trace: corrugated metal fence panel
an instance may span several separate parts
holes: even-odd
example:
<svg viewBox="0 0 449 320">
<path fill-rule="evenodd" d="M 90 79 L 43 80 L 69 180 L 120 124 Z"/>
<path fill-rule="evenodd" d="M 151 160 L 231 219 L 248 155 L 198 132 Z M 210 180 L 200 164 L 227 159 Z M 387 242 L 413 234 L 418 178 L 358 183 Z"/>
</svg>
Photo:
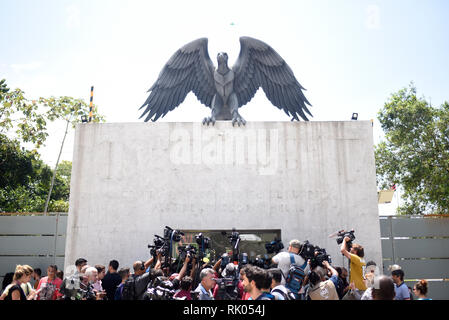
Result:
<svg viewBox="0 0 449 320">
<path fill-rule="evenodd" d="M 449 298 L 449 281 L 429 281 L 428 284 L 428 297 L 434 300 L 448 300 Z M 406 285 L 412 289 L 416 281 L 405 281 Z"/>
<path fill-rule="evenodd" d="M 17 264 L 27 264 L 35 268 L 40 268 L 45 276 L 48 265 L 56 263 L 62 270 L 64 261 L 67 219 L 67 214 L 57 215 L 52 215 L 46 216 L 0 216 L 0 277 L 3 277 L 6 273 L 14 271 Z M 54 257 L 55 253 L 55 239 L 56 241 L 56 257 Z M 57 237 L 54 236 L 57 229 Z"/>
<path fill-rule="evenodd" d="M 58 269 L 62 269 L 64 265 L 64 257 L 56 257 L 56 261 L 55 261 L 53 257 L 45 256 L 5 256 L 0 258 L 0 270 L 2 270 L 2 277 L 9 272 L 14 272 L 16 265 L 22 265 L 26 264 L 31 266 L 34 268 L 40 268 L 42 271 L 42 275 L 45 276 L 46 272 L 48 266 L 54 264 L 55 262 L 58 267 Z"/>
<path fill-rule="evenodd" d="M 428 259 L 424 260 L 401 260 L 396 262 L 401 266 L 405 273 L 405 277 L 408 279 L 449 279 L 449 259 Z"/>
<path fill-rule="evenodd" d="M 407 284 L 412 288 L 418 279 L 431 279 L 429 282 L 429 297 L 435 299 L 449 299 L 449 280 L 449 218 L 441 216 L 391 216 L 389 217 L 380 217 L 384 270 L 384 274 L 390 274 L 388 266 L 394 264 L 399 264 L 404 271 Z"/>
<path fill-rule="evenodd" d="M 449 237 L 449 217 L 436 217 L 432 216 L 428 217 L 419 216 L 402 216 L 392 218 L 392 226 L 393 232 L 395 237 Z"/>
<path fill-rule="evenodd" d="M 15 255 L 13 256 L 22 255 L 53 255 L 54 252 L 55 238 L 54 236 L 0 236 L 0 256 L 6 256 Z M 64 255 L 65 251 L 65 236 L 58 236 L 56 243 L 56 255 Z"/>
<path fill-rule="evenodd" d="M 58 235 L 65 235 L 66 233 L 68 217 L 67 215 L 63 215 L 58 217 Z M 65 239 L 64 240 L 65 242 Z"/>
<path fill-rule="evenodd" d="M 391 217 L 380 217 L 380 225 L 381 237 L 391 237 Z"/>
<path fill-rule="evenodd" d="M 12 235 L 35 234 L 54 234 L 56 225 L 55 224 L 55 216 L 1 216 L 0 231 L 0 235 Z"/>
<path fill-rule="evenodd" d="M 394 253 L 396 259 L 401 258 L 449 258 L 449 238 L 441 239 L 394 239 Z"/>
<path fill-rule="evenodd" d="M 393 254 L 392 241 L 389 239 L 382 239 L 381 242 L 382 252 L 382 256 L 384 260 L 389 259 L 387 260 L 393 259 Z"/>
</svg>

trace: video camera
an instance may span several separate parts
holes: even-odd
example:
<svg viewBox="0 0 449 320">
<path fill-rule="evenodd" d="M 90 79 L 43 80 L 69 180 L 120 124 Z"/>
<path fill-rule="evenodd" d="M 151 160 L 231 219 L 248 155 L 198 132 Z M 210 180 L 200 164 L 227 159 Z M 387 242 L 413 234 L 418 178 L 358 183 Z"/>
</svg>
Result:
<svg viewBox="0 0 449 320">
<path fill-rule="evenodd" d="M 327 254 L 325 249 L 323 248 L 316 247 L 315 254 L 315 258 L 311 260 L 311 267 L 312 269 L 318 266 L 324 267 L 323 262 L 326 261 L 330 264 L 332 263 L 332 261 L 330 255 Z"/>
<path fill-rule="evenodd" d="M 179 242 L 184 234 L 183 232 L 179 230 L 175 230 L 167 226 L 165 226 L 164 233 L 164 238 L 167 240 L 171 240 L 175 242 Z"/>
<path fill-rule="evenodd" d="M 238 258 L 239 265 L 238 263 L 239 268 L 248 264 L 253 264 L 254 261 L 249 259 L 248 254 L 246 253 L 242 253 L 240 254 L 239 255 L 239 260 Z M 225 253 L 221 255 L 221 261 L 220 266 L 221 270 L 224 270 L 228 264 L 233 262 L 235 261 L 231 261 L 231 258 L 228 253 Z"/>
<path fill-rule="evenodd" d="M 218 287 L 217 295 L 216 296 L 216 300 L 237 300 L 239 293 L 238 289 L 239 277 L 238 267 L 232 263 L 228 263 L 225 267 L 221 274 L 222 278 L 216 278 L 215 280 Z"/>
<path fill-rule="evenodd" d="M 177 299 L 173 297 L 176 292 L 176 291 L 172 282 L 168 280 L 165 280 L 164 277 L 157 277 L 154 281 L 153 286 L 149 287 L 145 293 L 143 299 L 146 300 L 177 300 Z"/>
<path fill-rule="evenodd" d="M 240 255 L 239 249 L 240 239 L 241 241 L 240 234 L 235 230 L 237 229 L 233 228 L 231 234 L 232 235 L 227 236 L 232 246 L 232 262 L 239 261 L 239 253 Z M 226 236 L 226 232 L 224 231 L 222 231 L 222 235 L 225 236 Z"/>
<path fill-rule="evenodd" d="M 150 254 L 155 257 L 156 257 L 159 252 L 160 252 L 162 256 L 165 256 L 167 249 L 166 251 L 164 247 L 166 243 L 164 238 L 160 236 L 156 235 L 155 234 L 155 238 L 153 240 L 154 245 L 148 245 L 148 247 L 150 250 Z"/>
<path fill-rule="evenodd" d="M 253 259 L 250 262 L 251 265 L 259 267 L 266 270 L 271 268 L 272 266 L 272 261 L 270 257 L 266 254 L 262 255 L 258 255 Z"/>
<path fill-rule="evenodd" d="M 274 253 L 276 254 L 280 252 L 284 247 L 284 246 L 281 240 L 275 238 L 274 240 L 270 242 L 265 244 L 265 247 L 268 255 Z"/>
<path fill-rule="evenodd" d="M 203 252 L 203 254 L 205 250 L 210 248 L 210 238 L 206 237 L 201 233 L 197 234 L 199 235 L 195 235 L 195 240 L 196 242 L 199 246 L 199 250 Z"/>
<path fill-rule="evenodd" d="M 307 239 L 303 244 L 301 249 L 299 253 L 300 256 L 306 261 L 310 259 L 311 263 L 311 268 L 313 269 L 317 266 L 325 267 L 323 265 L 323 261 L 328 261 L 330 265 L 332 262 L 330 255 L 327 254 L 325 249 L 317 246 L 312 245 Z"/>
<path fill-rule="evenodd" d="M 345 237 L 351 238 L 350 239 L 350 241 L 346 242 L 347 244 L 348 250 L 350 250 L 352 246 L 352 241 L 356 240 L 355 239 L 354 230 L 348 231 L 342 230 L 337 233 L 337 240 L 336 238 L 337 244 L 341 244 L 343 241 Z"/>
<path fill-rule="evenodd" d="M 178 246 L 178 248 L 179 258 L 184 261 L 188 254 L 191 258 L 195 257 L 197 253 L 196 248 L 192 245 L 188 244 L 190 245 L 182 246 Z"/>
<path fill-rule="evenodd" d="M 159 252 L 165 258 L 162 266 L 163 268 L 168 267 L 172 267 L 171 254 L 172 256 L 172 242 L 179 242 L 184 234 L 182 231 L 172 229 L 168 226 L 165 226 L 164 231 L 164 236 L 155 235 L 155 237 L 153 240 L 154 245 L 147 245 L 151 253 L 155 258 Z"/>
<path fill-rule="evenodd" d="M 228 236 L 233 247 L 239 246 L 238 245 L 240 241 L 240 234 L 235 230 L 237 229 L 233 228 L 230 236 Z"/>
<path fill-rule="evenodd" d="M 215 281 L 218 286 L 218 290 L 216 298 L 216 300 L 237 300 L 238 298 L 238 278 L 228 277 L 224 278 L 215 279 Z"/>
</svg>

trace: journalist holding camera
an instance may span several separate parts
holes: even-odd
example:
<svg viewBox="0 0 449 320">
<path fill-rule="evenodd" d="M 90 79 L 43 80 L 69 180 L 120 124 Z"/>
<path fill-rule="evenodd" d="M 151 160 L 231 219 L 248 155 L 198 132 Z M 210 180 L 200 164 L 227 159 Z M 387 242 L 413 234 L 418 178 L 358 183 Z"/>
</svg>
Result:
<svg viewBox="0 0 449 320">
<path fill-rule="evenodd" d="M 281 270 L 283 275 L 281 283 L 284 286 L 286 282 L 286 277 L 292 264 L 301 265 L 305 265 L 305 260 L 299 255 L 301 248 L 301 242 L 295 239 L 290 241 L 289 246 L 287 252 L 281 252 L 272 257 L 273 264 L 277 264 L 277 267 Z"/>
<path fill-rule="evenodd" d="M 312 300 L 340 300 L 337 292 L 339 286 L 338 277 L 338 272 L 332 267 L 328 261 L 324 260 L 322 263 L 322 266 L 317 266 L 310 272 L 308 276 L 308 280 L 310 284 L 308 291 L 308 297 Z M 326 277 L 329 271 L 331 275 L 328 280 Z"/>
<path fill-rule="evenodd" d="M 337 239 L 337 243 L 341 243 L 341 248 L 340 250 L 343 255 L 348 258 L 350 262 L 349 281 L 350 284 L 354 283 L 355 289 L 359 291 L 361 295 L 367 288 L 364 281 L 363 272 L 363 268 L 366 264 L 364 260 L 364 248 L 359 244 L 351 243 L 355 238 L 353 230 L 348 232 L 342 231 L 339 234 L 339 239 Z"/>
</svg>

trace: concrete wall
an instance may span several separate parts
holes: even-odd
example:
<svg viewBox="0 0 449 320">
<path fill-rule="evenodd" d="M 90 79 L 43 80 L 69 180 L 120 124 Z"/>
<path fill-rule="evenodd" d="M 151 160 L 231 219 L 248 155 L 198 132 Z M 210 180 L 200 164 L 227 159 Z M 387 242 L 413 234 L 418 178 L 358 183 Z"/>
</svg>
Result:
<svg viewBox="0 0 449 320">
<path fill-rule="evenodd" d="M 281 229 L 284 245 L 292 238 L 309 241 L 326 249 L 332 255 L 335 265 L 341 265 L 343 260 L 335 240 L 327 237 L 336 230 L 354 228 L 358 242 L 365 246 L 365 259 L 375 261 L 380 265 L 382 260 L 374 161 L 372 127 L 369 121 L 342 122 L 248 122 L 245 128 L 233 128 L 230 122 L 217 122 L 215 127 L 205 127 L 197 123 L 131 123 L 79 124 L 76 129 L 66 250 L 65 266 L 72 265 L 78 257 L 85 257 L 92 265 L 98 263 L 106 264 L 112 259 L 117 259 L 124 266 L 129 266 L 136 260 L 148 258 L 147 244 L 152 242 L 154 234 L 161 234 L 165 225 L 180 229 Z"/>
</svg>

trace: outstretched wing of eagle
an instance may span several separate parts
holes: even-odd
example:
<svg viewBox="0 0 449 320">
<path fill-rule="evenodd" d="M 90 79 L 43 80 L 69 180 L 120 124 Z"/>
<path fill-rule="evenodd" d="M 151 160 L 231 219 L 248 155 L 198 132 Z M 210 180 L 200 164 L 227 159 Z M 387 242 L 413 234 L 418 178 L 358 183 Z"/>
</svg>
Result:
<svg viewBox="0 0 449 320">
<path fill-rule="evenodd" d="M 238 112 L 238 108 L 246 104 L 253 98 L 257 91 L 261 87 L 272 104 L 282 110 L 293 119 L 299 121 L 299 117 L 306 121 L 308 120 L 306 114 L 312 116 L 306 105 L 312 106 L 302 92 L 303 88 L 295 77 L 292 70 L 278 53 L 266 43 L 250 37 L 240 37 L 241 48 L 239 56 L 231 70 L 227 64 L 228 57 L 226 53 L 219 53 L 217 59 L 219 68 L 215 68 L 209 56 L 207 48 L 208 38 L 202 38 L 191 42 L 176 51 L 160 72 L 159 77 L 149 90 L 150 94 L 141 108 L 146 108 L 140 118 L 145 117 L 145 121 L 151 120 L 155 121 L 164 116 L 183 102 L 189 92 L 193 92 L 201 103 L 211 108 L 211 117 L 205 118 L 202 123 L 214 124 L 216 120 L 232 120 L 232 123 L 245 124 L 246 122 Z"/>
</svg>

